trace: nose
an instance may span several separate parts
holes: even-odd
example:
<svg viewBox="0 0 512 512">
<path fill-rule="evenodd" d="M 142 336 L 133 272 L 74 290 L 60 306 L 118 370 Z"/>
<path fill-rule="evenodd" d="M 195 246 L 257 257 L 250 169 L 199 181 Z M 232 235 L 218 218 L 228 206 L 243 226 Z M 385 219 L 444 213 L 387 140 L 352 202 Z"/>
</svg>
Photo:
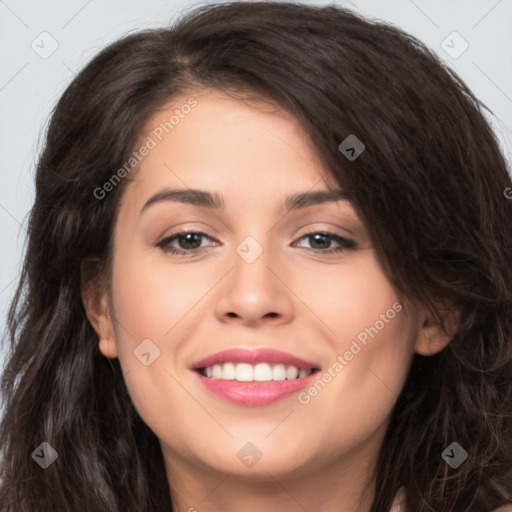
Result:
<svg viewBox="0 0 512 512">
<path fill-rule="evenodd" d="M 233 260 L 233 267 L 224 280 L 218 291 L 218 300 L 216 304 L 216 316 L 222 323 L 234 323 L 254 327 L 261 324 L 280 325 L 289 322 L 293 317 L 294 312 L 293 299 L 293 293 L 287 284 L 290 273 L 272 256 L 271 251 L 264 248 L 263 252 L 254 261 L 249 262 L 235 253 Z"/>
</svg>

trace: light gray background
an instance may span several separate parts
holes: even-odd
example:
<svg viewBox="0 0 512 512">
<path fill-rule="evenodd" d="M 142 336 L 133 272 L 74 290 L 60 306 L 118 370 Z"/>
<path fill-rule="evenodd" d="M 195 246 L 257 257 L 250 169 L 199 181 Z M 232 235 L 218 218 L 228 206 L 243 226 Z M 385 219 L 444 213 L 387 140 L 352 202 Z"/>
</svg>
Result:
<svg viewBox="0 0 512 512">
<path fill-rule="evenodd" d="M 171 21 L 185 8 L 210 2 L 185 0 L 151 0 L 144 2 L 133 0 L 56 0 L 36 2 L 25 0 L 0 0 L 0 160 L 0 336 L 4 331 L 7 306 L 12 297 L 20 270 L 24 246 L 27 215 L 34 199 L 33 180 L 35 166 L 48 116 L 61 93 L 77 72 L 105 45 L 130 31 L 165 24 Z M 303 2 L 313 4 L 335 3 L 348 6 L 357 12 L 393 23 L 419 38 L 436 52 L 463 78 L 473 91 L 495 114 L 490 120 L 500 139 L 503 151 L 509 160 L 512 145 L 512 0 L 355 0 L 334 2 L 318 1 Z M 52 55 L 46 55 L 57 45 Z"/>
</svg>

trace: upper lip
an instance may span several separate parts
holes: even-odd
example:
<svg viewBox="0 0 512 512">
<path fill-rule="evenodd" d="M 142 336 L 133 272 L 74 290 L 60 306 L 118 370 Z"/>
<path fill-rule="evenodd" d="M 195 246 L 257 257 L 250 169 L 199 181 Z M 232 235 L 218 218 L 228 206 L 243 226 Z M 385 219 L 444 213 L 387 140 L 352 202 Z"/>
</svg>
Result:
<svg viewBox="0 0 512 512">
<path fill-rule="evenodd" d="M 204 358 L 192 364 L 192 369 L 197 369 L 209 367 L 218 364 L 222 364 L 226 362 L 243 363 L 256 364 L 265 362 L 278 364 L 279 363 L 300 368 L 308 368 L 318 369 L 319 365 L 282 351 L 269 348 L 248 349 L 246 348 L 232 348 L 215 353 Z"/>
</svg>

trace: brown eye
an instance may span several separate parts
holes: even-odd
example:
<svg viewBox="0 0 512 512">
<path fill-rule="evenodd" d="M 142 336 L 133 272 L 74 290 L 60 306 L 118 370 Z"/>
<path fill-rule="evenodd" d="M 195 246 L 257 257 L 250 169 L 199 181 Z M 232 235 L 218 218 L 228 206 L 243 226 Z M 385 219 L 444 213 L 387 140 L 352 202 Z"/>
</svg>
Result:
<svg viewBox="0 0 512 512">
<path fill-rule="evenodd" d="M 166 253 L 183 255 L 194 254 L 205 248 L 201 243 L 205 237 L 213 241 L 213 239 L 204 233 L 193 231 L 180 231 L 164 238 L 157 243 L 156 246 L 162 249 Z"/>
<path fill-rule="evenodd" d="M 354 241 L 350 240 L 333 233 L 327 232 L 311 232 L 302 236 L 299 240 L 306 239 L 309 241 L 310 247 L 304 247 L 304 248 L 319 252 L 328 253 L 340 252 L 346 249 L 354 248 L 356 244 Z M 334 242 L 339 246 L 333 248 L 330 246 Z"/>
</svg>

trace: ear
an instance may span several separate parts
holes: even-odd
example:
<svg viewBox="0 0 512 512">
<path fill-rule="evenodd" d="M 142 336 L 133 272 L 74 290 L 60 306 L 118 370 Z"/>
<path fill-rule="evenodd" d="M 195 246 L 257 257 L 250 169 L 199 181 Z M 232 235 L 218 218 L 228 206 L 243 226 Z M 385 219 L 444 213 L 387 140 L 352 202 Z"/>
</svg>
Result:
<svg viewBox="0 0 512 512">
<path fill-rule="evenodd" d="M 456 307 L 452 305 L 445 305 L 437 308 L 438 316 L 434 313 L 433 309 L 426 306 L 420 307 L 419 324 L 419 328 L 415 346 L 415 352 L 424 356 L 432 356 L 443 350 L 449 343 L 455 335 L 460 324 L 460 310 Z"/>
<path fill-rule="evenodd" d="M 101 274 L 98 261 L 86 260 L 81 264 L 81 295 L 88 320 L 98 335 L 99 339 L 99 348 L 102 354 L 108 358 L 114 358 L 118 356 L 115 340 L 115 334 L 107 291 L 106 287 L 101 278 Z"/>
</svg>

